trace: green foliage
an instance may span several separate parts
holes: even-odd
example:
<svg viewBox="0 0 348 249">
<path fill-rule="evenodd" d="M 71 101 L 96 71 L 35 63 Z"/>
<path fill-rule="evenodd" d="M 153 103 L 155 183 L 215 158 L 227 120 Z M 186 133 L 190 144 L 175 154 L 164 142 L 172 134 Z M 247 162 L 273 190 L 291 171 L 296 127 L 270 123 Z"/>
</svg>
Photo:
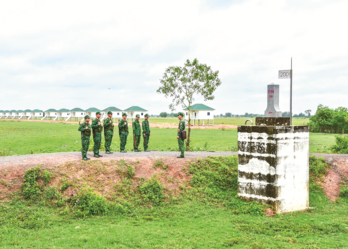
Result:
<svg viewBox="0 0 348 249">
<path fill-rule="evenodd" d="M 348 126 L 348 112 L 347 108 L 343 107 L 339 107 L 335 109 L 331 109 L 327 106 L 319 105 L 318 107 L 315 115 L 310 117 L 310 121 L 308 124 L 312 132 L 321 132 L 340 133 L 344 134 L 346 130 L 347 132 Z"/>
<path fill-rule="evenodd" d="M 331 151 L 336 152 L 334 153 L 344 154 L 348 154 L 348 137 L 344 136 L 335 136 L 335 138 L 336 144 L 330 147 Z"/>
<path fill-rule="evenodd" d="M 154 163 L 154 165 L 153 165 L 155 169 L 160 168 L 165 170 L 168 169 L 168 165 L 167 165 L 164 163 L 162 158 L 158 158 Z"/>
<path fill-rule="evenodd" d="M 348 179 L 347 182 L 343 182 L 341 186 L 340 187 L 340 197 L 345 198 L 347 198 L 348 200 Z"/>
<path fill-rule="evenodd" d="M 90 215 L 97 215 L 104 214 L 108 213 L 109 205 L 106 199 L 102 196 L 94 192 L 90 189 L 81 189 L 80 192 L 69 200 L 71 203 L 74 209 L 74 214 L 78 217 L 84 217 Z"/>
<path fill-rule="evenodd" d="M 153 205 L 158 205 L 164 201 L 164 196 L 165 198 L 163 191 L 164 186 L 160 183 L 158 179 L 154 177 L 152 177 L 147 181 L 142 184 L 139 189 L 145 202 L 149 202 L 155 204 Z"/>
<path fill-rule="evenodd" d="M 323 176 L 327 175 L 330 166 L 325 160 L 323 157 L 310 156 L 309 159 L 309 167 L 310 177 L 311 175 L 310 181 L 314 182 L 322 179 Z"/>
<path fill-rule="evenodd" d="M 21 187 L 22 193 L 25 199 L 36 199 L 40 198 L 41 191 L 39 185 L 37 181 L 41 178 L 42 174 L 41 170 L 41 166 L 37 166 L 30 169 L 26 170 L 25 175 L 24 173 L 23 183 Z"/>
<path fill-rule="evenodd" d="M 70 186 L 70 183 L 66 182 L 64 182 L 61 187 L 60 189 L 62 193 L 63 192 Z"/>
<path fill-rule="evenodd" d="M 42 179 L 45 185 L 46 185 L 50 182 L 52 175 L 49 171 L 45 170 L 43 172 Z"/>
<path fill-rule="evenodd" d="M 128 179 L 132 179 L 134 177 L 135 173 L 134 166 L 132 165 L 127 165 L 127 177 Z"/>
</svg>

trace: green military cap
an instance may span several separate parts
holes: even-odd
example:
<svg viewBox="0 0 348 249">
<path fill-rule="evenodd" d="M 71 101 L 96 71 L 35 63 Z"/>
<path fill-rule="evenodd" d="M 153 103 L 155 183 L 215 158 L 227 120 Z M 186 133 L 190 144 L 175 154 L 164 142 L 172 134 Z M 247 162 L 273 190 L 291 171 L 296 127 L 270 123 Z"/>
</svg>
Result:
<svg viewBox="0 0 348 249">
<path fill-rule="evenodd" d="M 125 113 L 123 113 L 122 116 L 127 116 L 127 114 Z"/>
<path fill-rule="evenodd" d="M 89 115 L 87 115 L 83 118 L 86 119 L 90 119 Z"/>
<path fill-rule="evenodd" d="M 137 113 L 136 117 L 140 118 L 140 115 L 138 114 Z"/>
<path fill-rule="evenodd" d="M 114 114 L 110 111 L 109 110 L 107 114 L 109 115 L 110 113 L 111 115 Z"/>
<path fill-rule="evenodd" d="M 149 117 L 149 115 L 147 114 L 145 114 L 145 117 Z"/>
<path fill-rule="evenodd" d="M 182 115 L 180 116 L 184 117 L 184 113 L 183 112 L 179 112 L 178 115 Z"/>
<path fill-rule="evenodd" d="M 97 110 L 96 115 L 101 115 L 101 113 L 102 112 L 98 111 Z"/>
</svg>

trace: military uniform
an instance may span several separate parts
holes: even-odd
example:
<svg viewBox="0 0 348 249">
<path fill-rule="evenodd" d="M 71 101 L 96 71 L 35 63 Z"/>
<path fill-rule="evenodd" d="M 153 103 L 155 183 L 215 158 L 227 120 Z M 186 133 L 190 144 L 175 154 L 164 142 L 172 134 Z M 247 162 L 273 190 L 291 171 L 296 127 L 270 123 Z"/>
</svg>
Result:
<svg viewBox="0 0 348 249">
<path fill-rule="evenodd" d="M 110 147 L 111 145 L 114 132 L 114 125 L 112 119 L 113 118 L 106 118 L 103 123 L 104 127 L 105 145 L 105 150 L 107 154 L 111 154 Z M 112 114 L 112 112 L 108 112 L 108 114 Z"/>
<path fill-rule="evenodd" d="M 127 120 L 124 120 L 122 118 L 118 125 L 119 126 L 120 142 L 120 150 L 121 152 L 125 152 L 125 147 L 127 142 L 128 130 L 128 124 Z M 121 116 L 128 116 L 125 113 Z"/>
<path fill-rule="evenodd" d="M 78 131 L 82 132 L 81 133 L 82 149 L 82 159 L 85 160 L 89 160 L 89 158 L 87 158 L 87 154 L 89 147 L 91 131 L 91 127 L 90 124 L 85 121 L 81 124 L 80 125 Z M 89 115 L 85 116 L 85 119 L 89 119 Z"/>
<path fill-rule="evenodd" d="M 145 119 L 142 123 L 142 127 L 144 139 L 143 146 L 144 144 L 144 151 L 148 151 L 148 146 L 150 134 L 150 130 L 149 121 Z M 148 114 L 146 114 L 145 117 L 148 117 Z"/>
<path fill-rule="evenodd" d="M 181 151 L 181 155 L 178 157 L 183 158 L 184 158 L 184 149 L 185 149 L 184 145 L 184 141 L 185 141 L 182 137 L 182 131 L 185 130 L 185 125 L 184 114 L 182 113 L 178 115 L 182 115 L 183 118 L 180 120 L 178 128 L 179 132 L 178 130 L 177 136 L 179 136 L 178 140 L 179 150 Z"/>
<path fill-rule="evenodd" d="M 101 124 L 101 123 L 100 119 L 96 118 L 97 119 L 94 119 L 92 123 L 93 134 L 94 148 L 93 146 L 94 157 L 101 157 L 103 156 L 99 155 L 100 145 L 101 147 L 102 133 L 103 127 Z M 101 115 L 101 113 L 99 112 L 95 113 L 98 115 Z"/>
<path fill-rule="evenodd" d="M 133 132 L 133 147 L 135 152 L 139 152 L 139 146 L 141 138 L 141 129 L 139 120 L 134 120 L 132 124 Z M 136 115 L 136 117 L 141 117 L 138 115 Z"/>
</svg>

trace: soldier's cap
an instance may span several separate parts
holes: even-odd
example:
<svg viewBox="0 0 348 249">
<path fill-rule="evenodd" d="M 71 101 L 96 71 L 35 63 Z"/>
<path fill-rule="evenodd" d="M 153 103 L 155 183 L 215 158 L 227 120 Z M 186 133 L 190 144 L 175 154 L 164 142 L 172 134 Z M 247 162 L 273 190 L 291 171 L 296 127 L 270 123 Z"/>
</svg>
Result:
<svg viewBox="0 0 348 249">
<path fill-rule="evenodd" d="M 96 115 L 101 115 L 101 113 L 102 112 L 98 111 L 97 110 Z"/>
<path fill-rule="evenodd" d="M 149 115 L 147 114 L 145 114 L 145 117 L 149 117 Z"/>
<path fill-rule="evenodd" d="M 180 117 L 180 114 L 183 118 L 184 117 L 184 113 L 183 112 L 179 112 L 178 114 Z"/>
<path fill-rule="evenodd" d="M 127 114 L 125 113 L 123 113 L 122 116 L 127 116 Z"/>
<path fill-rule="evenodd" d="M 138 114 L 137 113 L 136 117 L 140 118 L 140 115 Z"/>
<path fill-rule="evenodd" d="M 111 115 L 114 114 L 110 111 L 109 110 L 107 114 L 109 115 L 110 113 Z"/>
<path fill-rule="evenodd" d="M 87 115 L 83 118 L 86 119 L 90 119 L 89 115 Z"/>
</svg>

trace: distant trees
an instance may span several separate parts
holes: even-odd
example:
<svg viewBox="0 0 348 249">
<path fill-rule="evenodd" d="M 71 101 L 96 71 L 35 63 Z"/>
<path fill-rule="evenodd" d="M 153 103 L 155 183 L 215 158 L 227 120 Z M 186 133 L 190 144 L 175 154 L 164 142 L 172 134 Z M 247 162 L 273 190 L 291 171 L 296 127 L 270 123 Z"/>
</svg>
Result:
<svg viewBox="0 0 348 249">
<path fill-rule="evenodd" d="M 226 114 L 225 112 L 225 117 L 232 117 L 232 113 L 228 112 Z"/>
<path fill-rule="evenodd" d="M 159 116 L 162 117 L 167 117 L 168 115 L 168 113 L 166 112 L 161 112 Z"/>
<path fill-rule="evenodd" d="M 305 114 L 306 113 L 308 117 L 311 117 L 311 110 L 305 110 Z"/>
<path fill-rule="evenodd" d="M 348 109 L 344 107 L 339 107 L 335 109 L 332 109 L 326 106 L 324 106 L 320 104 L 317 109 L 316 114 L 310 117 L 309 128 L 310 126 L 311 131 L 316 132 L 321 132 L 340 133 L 344 134 L 348 129 Z"/>
</svg>

